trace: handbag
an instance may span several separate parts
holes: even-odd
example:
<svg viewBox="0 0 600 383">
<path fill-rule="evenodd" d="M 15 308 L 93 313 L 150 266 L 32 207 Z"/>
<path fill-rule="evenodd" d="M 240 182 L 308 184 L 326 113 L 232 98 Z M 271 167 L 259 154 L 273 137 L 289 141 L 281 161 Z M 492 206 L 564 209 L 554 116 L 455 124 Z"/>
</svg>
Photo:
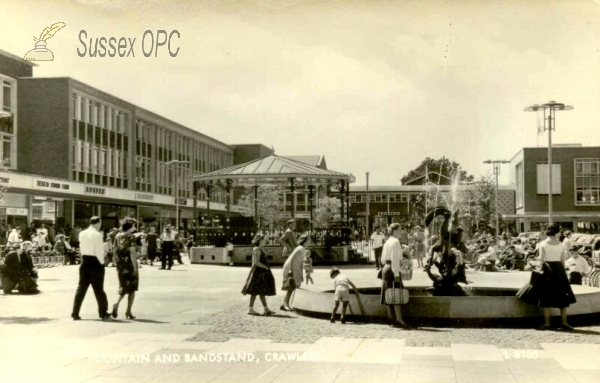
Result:
<svg viewBox="0 0 600 383">
<path fill-rule="evenodd" d="M 399 288 L 388 288 L 385 292 L 385 303 L 389 305 L 403 304 L 407 304 L 409 301 L 409 293 L 407 289 Z"/>
<path fill-rule="evenodd" d="M 289 271 L 284 281 L 283 282 L 282 290 L 288 291 L 296 289 L 297 286 L 296 285 L 294 277 L 292 271 Z"/>
<path fill-rule="evenodd" d="M 382 269 L 379 269 L 377 276 L 378 279 L 382 279 Z"/>
</svg>

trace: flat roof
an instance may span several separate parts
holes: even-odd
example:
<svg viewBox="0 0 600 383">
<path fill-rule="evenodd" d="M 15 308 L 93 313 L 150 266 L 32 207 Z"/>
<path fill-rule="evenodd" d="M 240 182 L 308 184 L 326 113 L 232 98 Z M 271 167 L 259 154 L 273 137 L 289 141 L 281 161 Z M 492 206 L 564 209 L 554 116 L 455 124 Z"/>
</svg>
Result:
<svg viewBox="0 0 600 383">
<path fill-rule="evenodd" d="M 27 61 L 22 58 L 24 57 L 18 56 L 16 55 L 6 51 L 0 49 L 0 55 L 2 55 L 4 56 L 23 63 L 28 65 L 32 67 L 37 66 L 39 65 L 31 61 Z"/>
</svg>

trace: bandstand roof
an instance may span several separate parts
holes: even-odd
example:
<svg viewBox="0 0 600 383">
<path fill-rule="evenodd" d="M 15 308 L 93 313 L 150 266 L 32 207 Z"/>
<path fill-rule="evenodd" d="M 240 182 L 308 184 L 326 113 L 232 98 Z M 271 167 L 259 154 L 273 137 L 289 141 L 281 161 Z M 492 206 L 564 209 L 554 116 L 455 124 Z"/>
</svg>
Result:
<svg viewBox="0 0 600 383">
<path fill-rule="evenodd" d="M 310 183 L 325 183 L 329 181 L 344 180 L 350 182 L 355 182 L 354 175 L 324 169 L 296 160 L 271 154 L 271 155 L 244 163 L 235 165 L 208 173 L 198 174 L 190 177 L 190 181 L 200 181 L 223 180 L 228 179 L 262 183 L 271 182 L 280 182 L 291 178 L 295 178 L 299 181 Z"/>
</svg>

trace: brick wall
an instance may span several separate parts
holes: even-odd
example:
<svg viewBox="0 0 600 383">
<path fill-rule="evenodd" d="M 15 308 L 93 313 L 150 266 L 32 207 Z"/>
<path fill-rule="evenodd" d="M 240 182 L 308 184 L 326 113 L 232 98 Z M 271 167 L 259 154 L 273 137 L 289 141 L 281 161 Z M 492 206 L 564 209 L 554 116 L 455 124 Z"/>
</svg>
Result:
<svg viewBox="0 0 600 383">
<path fill-rule="evenodd" d="M 574 158 L 600 157 L 600 147 L 564 147 L 562 148 L 553 148 L 552 154 L 553 160 L 553 164 L 561 164 L 561 195 L 553 194 L 553 210 L 557 212 L 564 211 L 569 211 L 590 212 L 599 211 L 599 207 L 589 206 L 575 206 L 574 171 Z M 524 195 L 526 212 L 547 212 L 548 208 L 548 199 L 547 195 L 537 195 L 537 164 L 547 164 L 547 148 L 524 148 L 524 183 L 525 191 Z"/>
</svg>

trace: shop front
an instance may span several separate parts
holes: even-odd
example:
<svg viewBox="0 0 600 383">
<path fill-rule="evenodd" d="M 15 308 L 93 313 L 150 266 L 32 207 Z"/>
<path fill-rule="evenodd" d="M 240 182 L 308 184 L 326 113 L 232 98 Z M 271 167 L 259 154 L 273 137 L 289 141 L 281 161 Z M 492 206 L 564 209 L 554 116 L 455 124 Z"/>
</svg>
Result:
<svg viewBox="0 0 600 383">
<path fill-rule="evenodd" d="M 118 226 L 121 219 L 127 216 L 135 218 L 140 222 L 140 226 L 156 226 L 159 231 L 166 223 L 175 225 L 176 217 L 175 203 L 173 197 L 110 187 L 101 187 L 75 182 L 36 176 L 13 172 L 0 172 L 0 182 L 9 189 L 2 197 L 3 204 L 0 208 L 0 240 L 6 239 L 8 226 L 30 227 L 32 223 L 38 227 L 41 223 L 54 225 L 56 232 L 66 231 L 71 227 L 87 228 L 91 216 L 99 216 L 102 220 L 102 228 L 106 230 Z M 192 201 L 181 197 L 178 201 L 180 210 L 180 225 L 185 228 L 194 227 Z M 225 216 L 225 205 L 213 202 L 211 216 L 214 220 L 219 215 Z M 206 201 L 198 201 L 197 209 L 199 216 L 207 216 Z"/>
</svg>

